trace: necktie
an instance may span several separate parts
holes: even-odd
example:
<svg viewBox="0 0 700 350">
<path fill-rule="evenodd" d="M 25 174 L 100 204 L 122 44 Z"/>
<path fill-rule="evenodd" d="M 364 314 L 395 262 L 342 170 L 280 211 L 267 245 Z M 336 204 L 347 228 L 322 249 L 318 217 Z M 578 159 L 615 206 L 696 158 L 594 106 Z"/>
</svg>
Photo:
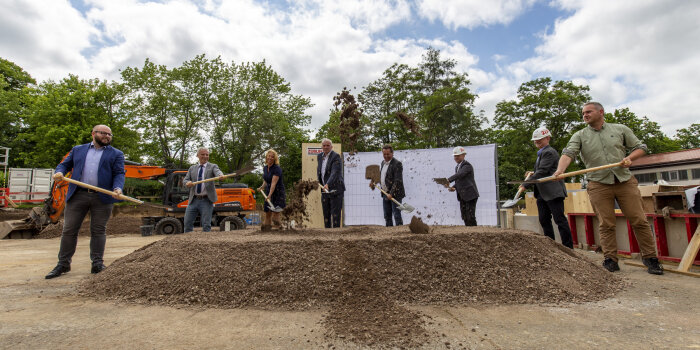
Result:
<svg viewBox="0 0 700 350">
<path fill-rule="evenodd" d="M 198 181 L 201 181 L 203 176 L 203 174 L 204 166 L 200 166 L 199 172 L 198 175 Z M 203 184 L 201 183 L 200 183 L 196 185 L 196 193 L 199 194 L 201 193 Z"/>
</svg>

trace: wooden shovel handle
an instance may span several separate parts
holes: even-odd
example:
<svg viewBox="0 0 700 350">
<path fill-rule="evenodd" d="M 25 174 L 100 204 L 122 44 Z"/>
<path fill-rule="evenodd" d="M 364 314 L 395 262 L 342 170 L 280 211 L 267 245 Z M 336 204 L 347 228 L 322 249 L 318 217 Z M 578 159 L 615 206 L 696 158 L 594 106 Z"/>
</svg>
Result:
<svg viewBox="0 0 700 350">
<path fill-rule="evenodd" d="M 566 173 L 563 173 L 556 176 L 551 176 L 539 179 L 538 182 L 544 182 L 558 180 L 573 176 L 606 169 L 621 166 L 625 163 L 623 159 L 622 161 L 601 166 L 590 168 L 580 170 Z"/>
<path fill-rule="evenodd" d="M 78 181 L 67 177 L 63 177 L 62 180 L 66 181 L 73 184 L 96 191 L 113 196 L 117 195 L 119 199 L 124 200 L 130 201 L 139 204 L 143 204 L 143 201 L 121 194 L 98 187 Z"/>
<path fill-rule="evenodd" d="M 264 192 L 265 191 L 259 190 L 265 199 L 265 201 L 269 204 L 271 209 L 274 208 L 276 208 L 277 207 L 273 205 L 269 198 Z"/>
</svg>

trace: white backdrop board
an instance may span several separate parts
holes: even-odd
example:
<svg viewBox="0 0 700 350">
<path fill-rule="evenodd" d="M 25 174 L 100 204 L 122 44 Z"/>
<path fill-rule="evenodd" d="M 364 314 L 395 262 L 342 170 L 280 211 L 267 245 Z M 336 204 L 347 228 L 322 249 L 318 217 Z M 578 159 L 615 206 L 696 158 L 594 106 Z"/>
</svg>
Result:
<svg viewBox="0 0 700 350">
<path fill-rule="evenodd" d="M 459 209 L 459 203 L 454 192 L 449 192 L 445 187 L 434 182 L 432 178 L 448 177 L 454 174 L 456 164 L 452 155 L 452 148 L 394 151 L 394 157 L 403 163 L 403 176 L 406 195 L 403 201 L 417 208 L 413 213 L 402 213 L 404 224 L 409 224 L 413 214 L 419 217 L 428 225 L 464 225 Z M 381 152 L 361 152 L 351 156 L 347 153 L 343 153 L 344 161 L 344 178 L 346 189 L 344 199 L 345 225 L 385 225 L 381 195 L 379 190 L 372 191 L 369 187 L 369 180 L 365 179 L 365 169 L 367 165 L 380 164 L 383 159 Z M 496 173 L 496 144 L 466 147 L 467 152 L 466 159 L 474 166 L 475 178 L 480 196 L 477 202 L 476 216 L 478 225 L 496 226 L 498 219 L 498 203 Z"/>
</svg>

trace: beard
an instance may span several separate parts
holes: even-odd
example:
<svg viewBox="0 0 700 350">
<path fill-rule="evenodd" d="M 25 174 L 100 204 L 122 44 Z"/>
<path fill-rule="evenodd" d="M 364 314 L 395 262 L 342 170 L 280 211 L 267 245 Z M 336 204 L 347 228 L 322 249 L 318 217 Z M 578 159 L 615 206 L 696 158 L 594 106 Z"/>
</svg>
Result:
<svg viewBox="0 0 700 350">
<path fill-rule="evenodd" d="M 106 142 L 101 139 L 96 137 L 95 139 L 94 139 L 97 144 L 101 147 L 106 147 L 104 146 L 110 145 L 111 141 L 110 138 L 109 140 L 108 138 Z"/>
</svg>

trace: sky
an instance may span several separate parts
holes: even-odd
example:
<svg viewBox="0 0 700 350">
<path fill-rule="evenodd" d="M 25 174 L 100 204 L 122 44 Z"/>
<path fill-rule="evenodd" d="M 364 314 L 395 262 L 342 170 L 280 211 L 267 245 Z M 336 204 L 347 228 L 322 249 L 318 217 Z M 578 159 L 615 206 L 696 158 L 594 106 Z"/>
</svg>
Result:
<svg viewBox="0 0 700 350">
<path fill-rule="evenodd" d="M 525 82 L 545 76 L 589 86 L 592 99 L 602 103 L 607 111 L 627 107 L 633 112 L 659 123 L 667 135 L 698 121 L 700 104 L 700 1 L 692 0 L 454 0 L 346 0 L 340 1 L 318 0 L 159 0 L 0 0 L 0 56 L 17 64 L 39 81 L 62 79 L 71 73 L 85 79 L 94 78 L 120 81 L 120 71 L 127 67 L 142 67 L 146 59 L 174 68 L 202 53 L 211 58 L 221 56 L 224 61 L 237 63 L 265 61 L 290 83 L 293 92 L 310 98 L 314 106 L 307 111 L 312 117 L 311 127 L 316 129 L 328 120 L 333 96 L 344 87 L 356 87 L 355 93 L 381 76 L 383 71 L 394 63 L 417 65 L 428 46 L 440 50 L 442 57 L 457 60 L 457 69 L 468 74 L 472 89 L 478 96 L 474 105 L 491 121 L 497 102 L 515 99 L 518 87 Z"/>
</svg>

